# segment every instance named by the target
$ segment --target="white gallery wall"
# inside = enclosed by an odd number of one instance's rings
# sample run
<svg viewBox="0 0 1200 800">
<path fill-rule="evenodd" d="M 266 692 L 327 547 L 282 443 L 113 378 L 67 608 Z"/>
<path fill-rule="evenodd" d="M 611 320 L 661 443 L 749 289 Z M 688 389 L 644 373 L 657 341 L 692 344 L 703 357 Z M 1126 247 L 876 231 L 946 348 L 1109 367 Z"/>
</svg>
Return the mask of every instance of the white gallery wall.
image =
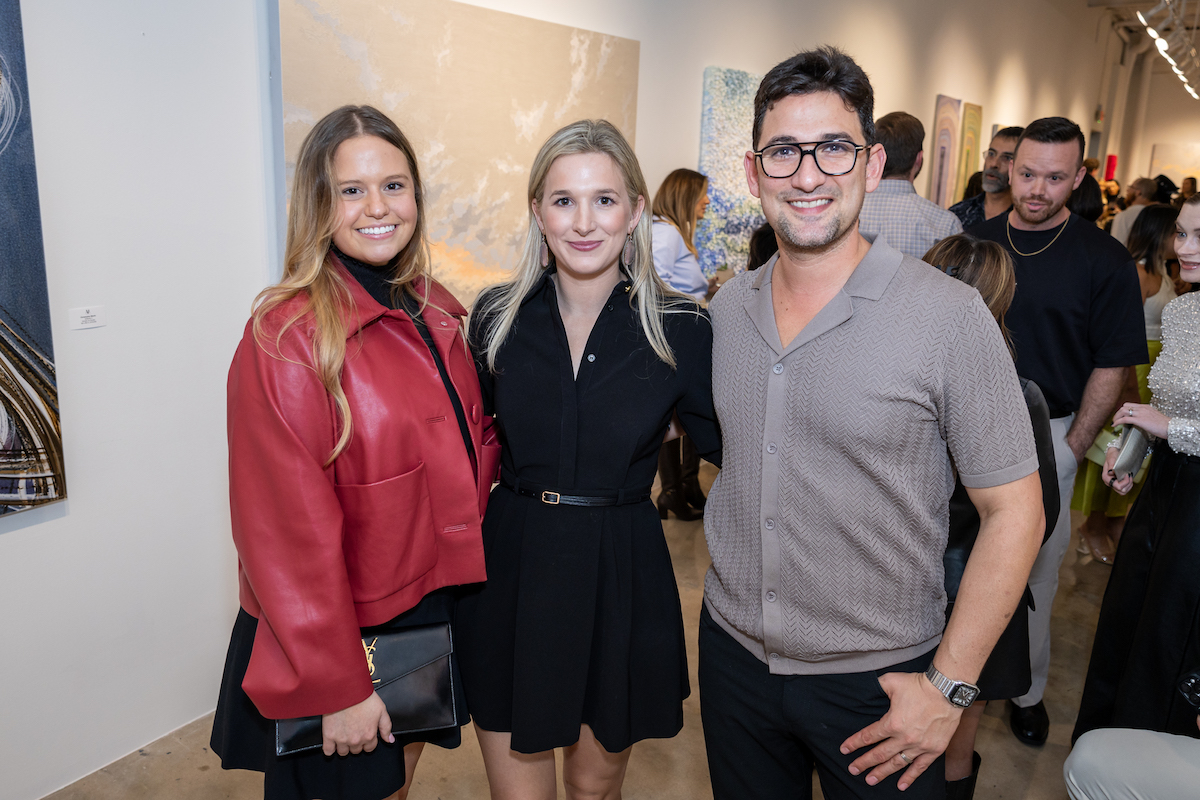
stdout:
<svg viewBox="0 0 1200 800">
<path fill-rule="evenodd" d="M 1128 175 L 1131 180 L 1138 177 L 1152 177 L 1151 164 L 1154 145 L 1171 144 L 1200 144 L 1200 103 L 1187 94 L 1182 84 L 1173 73 L 1160 67 L 1150 77 L 1145 117 L 1140 136 L 1136 140 L 1137 145 L 1130 154 Z M 1165 64 L 1161 58 L 1155 57 L 1156 61 Z"/>
<path fill-rule="evenodd" d="M 22 4 L 70 500 L 0 521 L 0 799 L 39 798 L 211 710 L 236 605 L 235 557 L 228 531 L 224 434 L 224 376 L 254 295 L 275 272 L 276 202 L 270 113 L 267 0 L 165 3 L 160 0 L 25 0 Z M 702 69 L 710 64 L 761 72 L 798 50 L 829 41 L 848 49 L 871 74 L 878 91 L 878 112 L 906 109 L 930 125 L 937 92 L 983 105 L 985 129 L 1060 113 L 1084 122 L 1096 104 L 1106 29 L 1084 0 L 1016 0 L 1003 8 L 981 0 L 856 0 L 835 4 L 750 0 L 611 0 L 603 4 L 531 0 L 477 0 L 474 4 L 640 40 L 637 148 L 652 187 L 674 168 L 698 163 Z M 108 326 L 86 331 L 68 330 L 67 308 L 105 305 Z"/>
</svg>

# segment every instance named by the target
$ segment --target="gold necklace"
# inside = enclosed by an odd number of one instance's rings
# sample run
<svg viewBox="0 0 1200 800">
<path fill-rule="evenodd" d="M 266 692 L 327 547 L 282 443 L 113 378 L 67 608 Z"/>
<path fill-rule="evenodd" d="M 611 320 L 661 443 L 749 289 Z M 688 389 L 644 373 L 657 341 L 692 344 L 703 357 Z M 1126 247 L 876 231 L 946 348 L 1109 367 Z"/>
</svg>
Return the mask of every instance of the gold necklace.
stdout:
<svg viewBox="0 0 1200 800">
<path fill-rule="evenodd" d="M 1039 250 L 1032 253 L 1023 253 L 1016 248 L 1011 236 L 1011 224 L 1010 219 L 1006 216 L 1006 230 L 1009 243 L 1014 253 L 1023 257 L 1032 257 L 1040 254 L 1052 246 L 1062 233 L 1069 222 L 1070 216 L 1068 215 L 1058 232 L 1049 243 Z"/>
</svg>

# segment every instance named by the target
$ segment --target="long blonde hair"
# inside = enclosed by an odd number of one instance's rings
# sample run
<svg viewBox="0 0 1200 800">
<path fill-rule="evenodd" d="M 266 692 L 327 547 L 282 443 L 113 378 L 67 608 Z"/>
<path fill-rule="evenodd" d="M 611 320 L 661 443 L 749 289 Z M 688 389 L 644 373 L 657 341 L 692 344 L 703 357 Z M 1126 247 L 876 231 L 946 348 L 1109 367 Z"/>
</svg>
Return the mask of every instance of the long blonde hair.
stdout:
<svg viewBox="0 0 1200 800">
<path fill-rule="evenodd" d="M 376 136 L 403 152 L 413 177 L 417 219 L 411 239 L 396 258 L 390 281 L 397 290 L 421 300 L 428 294 L 429 260 L 425 229 L 424 194 L 412 145 L 392 120 L 372 106 L 344 106 L 323 117 L 304 138 L 296 164 L 288 222 L 282 281 L 263 290 L 256 298 L 252 314 L 254 335 L 260 346 L 272 339 L 277 353 L 282 335 L 308 314 L 313 321 L 312 345 L 314 368 L 335 404 L 341 431 L 325 463 L 326 467 L 348 447 L 352 433 L 351 411 L 340 380 L 346 354 L 346 316 L 354 310 L 348 284 L 334 267 L 330 251 L 332 238 L 341 220 L 342 209 L 334 163 L 337 148 L 345 141 L 360 136 Z M 302 293 L 306 300 L 276 328 L 266 332 L 263 320 L 274 309 Z M 417 281 L 424 282 L 425 293 L 417 291 Z"/>
<path fill-rule="evenodd" d="M 534 160 L 528 186 L 529 221 L 525 243 L 512 281 L 484 292 L 474 312 L 483 316 L 482 341 L 475 344 L 484 351 L 488 368 L 494 372 L 497 354 L 511 331 L 523 300 L 542 277 L 544 270 L 540 262 L 542 235 L 532 211 L 533 201 L 542 202 L 547 175 L 552 164 L 561 156 L 599 152 L 612 158 L 622 175 L 631 207 L 648 194 L 646 183 L 635 154 L 620 131 L 606 120 L 580 120 L 559 130 L 547 140 Z M 641 327 L 656 355 L 674 369 L 676 362 L 664 331 L 663 314 L 694 310 L 695 306 L 687 297 L 671 290 L 655 272 L 652 252 L 651 215 L 643 213 L 633 232 L 635 254 L 632 265 L 621 267 L 632 283 L 629 302 L 637 311 Z"/>
<path fill-rule="evenodd" d="M 686 246 L 693 255 L 698 255 L 694 242 L 695 229 L 698 222 L 698 209 L 700 201 L 707 191 L 708 179 L 701 173 L 688 169 L 681 168 L 673 171 L 665 178 L 654 197 L 652 209 L 653 216 L 660 218 L 674 226 L 680 233 Z"/>
</svg>

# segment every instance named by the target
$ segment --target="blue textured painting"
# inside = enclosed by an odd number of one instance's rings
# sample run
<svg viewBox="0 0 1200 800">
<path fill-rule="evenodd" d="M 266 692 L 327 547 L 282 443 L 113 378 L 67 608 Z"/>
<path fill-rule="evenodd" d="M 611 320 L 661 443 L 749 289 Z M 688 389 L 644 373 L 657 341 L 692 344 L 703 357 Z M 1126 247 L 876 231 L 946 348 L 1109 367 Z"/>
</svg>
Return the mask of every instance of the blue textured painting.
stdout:
<svg viewBox="0 0 1200 800">
<path fill-rule="evenodd" d="M 0 515 L 63 499 L 66 492 L 42 236 L 19 0 L 0 0 Z"/>
<path fill-rule="evenodd" d="M 710 206 L 697 228 L 696 241 L 700 262 L 705 274 L 711 277 L 718 269 L 728 267 L 741 272 L 747 260 L 749 239 L 754 230 L 765 222 L 759 201 L 748 192 L 743 163 L 744 154 L 751 149 L 754 97 L 762 77 L 744 71 L 717 67 L 708 67 L 704 70 L 699 171 L 708 176 Z"/>
</svg>

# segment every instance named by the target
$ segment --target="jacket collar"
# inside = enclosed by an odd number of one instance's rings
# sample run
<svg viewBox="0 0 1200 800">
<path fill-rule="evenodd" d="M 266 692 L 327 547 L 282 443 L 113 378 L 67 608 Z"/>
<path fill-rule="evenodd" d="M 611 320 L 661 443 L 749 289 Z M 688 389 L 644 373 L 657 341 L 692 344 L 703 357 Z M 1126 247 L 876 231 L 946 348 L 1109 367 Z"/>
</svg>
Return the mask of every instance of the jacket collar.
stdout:
<svg viewBox="0 0 1200 800">
<path fill-rule="evenodd" d="M 884 239 L 872 234 L 862 234 L 872 245 L 840 291 L 785 348 L 781 344 L 775 319 L 771 289 L 774 270 L 778 260 L 778 254 L 774 255 L 758 272 L 752 285 L 752 292 L 743 305 L 766 343 L 782 355 L 795 349 L 843 323 L 853 315 L 855 304 L 853 298 L 876 301 L 881 298 L 898 270 L 904 257 L 902 253 L 891 247 Z"/>
<path fill-rule="evenodd" d="M 521 301 L 522 306 L 549 288 L 558 291 L 550 276 L 557 271 L 556 264 L 552 264 L 544 269 L 541 275 L 532 288 Z M 612 291 L 612 295 L 631 293 L 632 282 L 622 266 L 621 271 L 621 279 Z"/>
<path fill-rule="evenodd" d="M 342 311 L 348 339 L 357 335 L 362 329 L 386 315 L 398 316 L 404 319 L 409 318 L 406 312 L 387 308 L 376 301 L 346 269 L 336 255 L 331 252 L 329 257 L 348 288 L 353 304 Z M 441 328 L 456 330 L 467 312 L 460 302 L 446 289 L 431 279 L 427 281 L 418 280 L 414 286 L 419 296 L 429 300 L 421 314 L 434 332 Z M 441 326 L 442 321 L 449 324 Z"/>
</svg>

